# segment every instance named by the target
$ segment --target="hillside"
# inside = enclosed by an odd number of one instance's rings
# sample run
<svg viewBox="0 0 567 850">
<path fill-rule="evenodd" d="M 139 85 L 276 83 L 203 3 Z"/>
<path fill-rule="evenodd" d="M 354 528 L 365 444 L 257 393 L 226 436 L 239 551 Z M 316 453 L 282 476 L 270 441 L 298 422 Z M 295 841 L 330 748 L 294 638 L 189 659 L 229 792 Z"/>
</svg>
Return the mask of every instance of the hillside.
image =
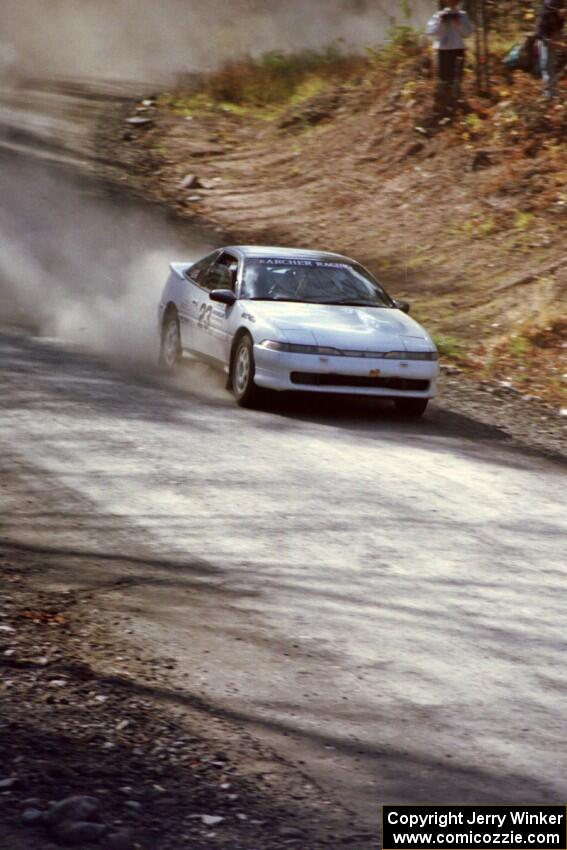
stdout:
<svg viewBox="0 0 567 850">
<path fill-rule="evenodd" d="M 237 240 L 311 246 L 351 254 L 368 266 L 393 293 L 412 302 L 413 314 L 433 329 L 445 358 L 476 378 L 500 381 L 511 393 L 542 398 L 559 410 L 567 403 L 567 253 L 564 232 L 567 221 L 567 87 L 560 102 L 549 105 L 541 96 L 541 81 L 524 74 L 504 75 L 499 53 L 493 57 L 491 96 L 476 97 L 470 69 L 466 81 L 467 107 L 451 119 L 432 117 L 433 81 L 430 51 L 410 29 L 398 28 L 391 44 L 364 57 L 345 57 L 333 52 L 232 63 L 211 75 L 150 98 L 113 121 L 114 153 L 151 195 L 169 203 L 186 218 L 210 222 Z"/>
</svg>

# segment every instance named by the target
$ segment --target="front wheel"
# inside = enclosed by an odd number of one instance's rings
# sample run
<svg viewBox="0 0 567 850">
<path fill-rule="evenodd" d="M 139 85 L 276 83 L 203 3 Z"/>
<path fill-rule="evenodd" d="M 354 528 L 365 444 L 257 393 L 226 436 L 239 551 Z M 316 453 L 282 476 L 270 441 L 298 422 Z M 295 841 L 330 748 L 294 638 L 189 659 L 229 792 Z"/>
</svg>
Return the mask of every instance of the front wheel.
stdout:
<svg viewBox="0 0 567 850">
<path fill-rule="evenodd" d="M 163 371 L 172 374 L 175 372 L 181 359 L 181 339 L 179 321 L 177 314 L 174 310 L 170 310 L 164 321 L 162 330 L 160 347 L 159 364 Z"/>
<path fill-rule="evenodd" d="M 428 399 L 408 398 L 399 398 L 395 400 L 395 405 L 398 412 L 401 415 L 408 418 L 420 418 L 425 412 L 428 405 Z"/>
<path fill-rule="evenodd" d="M 239 406 L 248 407 L 254 406 L 260 400 L 261 392 L 254 382 L 255 367 L 253 347 L 252 341 L 249 336 L 243 336 L 238 343 L 232 360 L 231 371 L 231 383 L 233 392 Z"/>
</svg>

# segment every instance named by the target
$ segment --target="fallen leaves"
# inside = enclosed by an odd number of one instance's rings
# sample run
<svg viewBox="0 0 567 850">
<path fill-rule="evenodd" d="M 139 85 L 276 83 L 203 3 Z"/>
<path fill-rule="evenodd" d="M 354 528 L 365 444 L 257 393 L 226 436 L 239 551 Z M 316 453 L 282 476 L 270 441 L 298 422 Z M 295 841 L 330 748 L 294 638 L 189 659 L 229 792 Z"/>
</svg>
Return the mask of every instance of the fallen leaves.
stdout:
<svg viewBox="0 0 567 850">
<path fill-rule="evenodd" d="M 68 618 L 64 615 L 58 612 L 31 610 L 23 610 L 19 615 L 21 618 L 29 620 L 38 625 L 46 625 L 59 627 L 68 626 Z"/>
</svg>

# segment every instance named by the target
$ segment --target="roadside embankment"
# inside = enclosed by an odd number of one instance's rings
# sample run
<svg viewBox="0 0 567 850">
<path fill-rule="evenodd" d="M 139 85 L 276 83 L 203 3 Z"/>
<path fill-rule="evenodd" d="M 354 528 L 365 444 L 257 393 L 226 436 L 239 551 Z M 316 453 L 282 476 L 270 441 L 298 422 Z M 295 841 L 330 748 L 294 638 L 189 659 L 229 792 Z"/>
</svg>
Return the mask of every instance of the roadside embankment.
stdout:
<svg viewBox="0 0 567 850">
<path fill-rule="evenodd" d="M 144 99 L 107 112 L 99 130 L 99 149 L 109 150 L 129 186 L 167 205 L 188 222 L 207 222 L 235 241 L 304 245 L 351 254 L 368 266 L 397 296 L 411 301 L 413 314 L 433 331 L 448 373 L 442 403 L 491 425 L 497 423 L 518 440 L 557 452 L 565 442 L 567 404 L 567 257 L 565 253 L 567 107 L 542 101 L 540 81 L 528 76 L 495 74 L 491 98 L 477 98 L 468 82 L 466 108 L 451 120 L 432 118 L 433 86 L 430 57 L 418 38 L 402 30 L 394 43 L 365 60 L 321 54 L 318 66 L 312 55 L 235 63 L 175 91 L 148 94 Z"/>
<path fill-rule="evenodd" d="M 128 175 L 128 182 L 166 204 L 190 222 L 205 220 L 239 241 L 307 245 L 356 256 L 399 296 L 411 300 L 415 316 L 433 330 L 444 358 L 461 369 L 464 377 L 493 381 L 526 399 L 547 402 L 557 415 L 567 402 L 567 256 L 565 252 L 567 106 L 542 102 L 540 81 L 529 77 L 494 77 L 492 98 L 477 98 L 470 89 L 466 109 L 451 120 L 433 121 L 431 111 L 433 92 L 429 55 L 411 39 L 368 61 L 321 58 L 321 67 L 298 70 L 292 62 L 279 71 L 280 89 L 273 90 L 273 64 L 234 64 L 185 89 L 156 94 L 110 116 L 99 139 Z M 281 93 L 282 74 L 289 86 Z"/>
</svg>

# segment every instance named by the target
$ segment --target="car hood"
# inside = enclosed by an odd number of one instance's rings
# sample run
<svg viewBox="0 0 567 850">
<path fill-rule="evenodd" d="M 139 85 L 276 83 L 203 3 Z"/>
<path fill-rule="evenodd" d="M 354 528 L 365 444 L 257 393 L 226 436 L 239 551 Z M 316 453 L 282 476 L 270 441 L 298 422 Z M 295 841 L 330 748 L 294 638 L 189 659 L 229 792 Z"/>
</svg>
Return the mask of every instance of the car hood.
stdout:
<svg viewBox="0 0 567 850">
<path fill-rule="evenodd" d="M 249 301 L 246 306 L 250 313 L 279 332 L 290 342 L 365 351 L 381 350 L 384 345 L 424 351 L 434 346 L 431 339 L 424 329 L 408 315 L 396 309 L 326 305 L 284 302 L 259 302 Z"/>
</svg>

